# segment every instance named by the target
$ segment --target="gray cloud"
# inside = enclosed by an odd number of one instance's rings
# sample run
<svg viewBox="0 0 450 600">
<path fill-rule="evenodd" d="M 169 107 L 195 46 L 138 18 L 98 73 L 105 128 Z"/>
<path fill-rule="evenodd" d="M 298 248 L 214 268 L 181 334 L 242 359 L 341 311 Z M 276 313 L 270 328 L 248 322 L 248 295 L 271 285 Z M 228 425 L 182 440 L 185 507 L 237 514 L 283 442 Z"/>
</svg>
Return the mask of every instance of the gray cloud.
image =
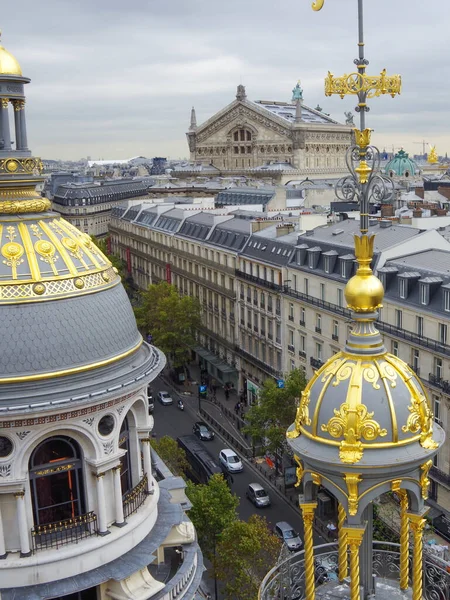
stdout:
<svg viewBox="0 0 450 600">
<path fill-rule="evenodd" d="M 20 11 L 3 11 L 3 44 L 20 60 L 24 74 L 33 80 L 27 91 L 27 109 L 30 143 L 35 153 L 50 158 L 78 158 L 82 156 L 121 158 L 138 154 L 178 157 L 187 155 L 185 136 L 191 106 L 196 105 L 198 121 L 202 122 L 233 100 L 237 83 L 245 83 L 249 97 L 257 99 L 289 100 L 294 83 L 301 78 L 306 103 L 314 107 L 318 103 L 337 120 L 342 120 L 344 110 L 353 110 L 354 99 L 324 98 L 322 81 L 328 70 L 340 75 L 354 70 L 353 60 L 356 55 L 356 0 L 326 0 L 322 11 L 316 14 L 310 9 L 311 0 L 286 0 L 282 3 L 266 0 L 146 0 L 128 2 L 113 0 L 78 1 L 50 0 L 40 3 L 23 0 Z M 381 147 L 403 146 L 411 152 L 420 152 L 422 147 L 413 143 L 422 139 L 437 145 L 438 153 L 445 154 L 450 142 L 448 101 L 450 82 L 446 56 L 447 25 L 450 19 L 450 3 L 413 2 L 405 0 L 365 0 L 366 52 L 370 61 L 369 72 L 376 74 L 386 67 L 390 73 L 400 73 L 403 78 L 403 92 L 399 98 L 379 98 L 372 101 L 368 122 L 375 130 L 374 141 Z"/>
</svg>

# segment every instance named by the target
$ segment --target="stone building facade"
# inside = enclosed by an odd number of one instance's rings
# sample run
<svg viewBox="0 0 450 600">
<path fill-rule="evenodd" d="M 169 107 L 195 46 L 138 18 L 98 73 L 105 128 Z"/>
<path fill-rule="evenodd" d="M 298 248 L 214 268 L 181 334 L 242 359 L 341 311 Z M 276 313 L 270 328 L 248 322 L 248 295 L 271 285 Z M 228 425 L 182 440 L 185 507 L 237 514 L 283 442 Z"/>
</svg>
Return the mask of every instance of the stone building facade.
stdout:
<svg viewBox="0 0 450 600">
<path fill-rule="evenodd" d="M 198 127 L 196 119 L 191 116 L 191 125 L 187 135 L 191 161 L 206 165 L 212 165 L 221 171 L 232 172 L 250 172 L 254 169 L 270 163 L 280 163 L 295 169 L 294 173 L 312 176 L 322 175 L 337 176 L 345 171 L 345 153 L 352 140 L 352 126 L 340 124 L 321 111 L 307 107 L 299 97 L 291 102 L 252 101 L 247 98 L 244 87 L 240 85 L 235 100 Z"/>
<path fill-rule="evenodd" d="M 174 216 L 174 209 L 159 207 L 158 217 L 148 216 L 150 211 L 134 207 L 127 210 L 114 209 L 110 228 L 113 249 L 125 259 L 128 255 L 131 273 L 141 288 L 167 278 L 183 293 L 196 296 L 201 301 L 204 317 L 198 340 L 197 356 L 211 362 L 210 372 L 223 382 L 229 380 L 227 365 L 240 390 L 245 385 L 249 402 L 256 399 L 260 386 L 267 377 L 279 378 L 293 368 L 303 367 L 309 377 L 329 358 L 343 347 L 349 334 L 349 312 L 345 306 L 344 286 L 354 273 L 353 235 L 359 228 L 354 220 L 312 229 L 309 222 L 257 220 L 250 221 L 231 215 L 225 217 L 204 213 L 176 212 L 177 224 L 164 220 L 164 216 Z M 447 336 L 449 279 L 440 266 L 450 259 L 450 244 L 440 232 L 373 221 L 370 229 L 377 233 L 373 268 L 384 281 L 386 292 L 378 324 L 389 350 L 413 367 L 433 401 L 435 415 L 444 428 L 450 425 L 450 340 Z M 433 465 L 431 499 L 450 512 L 450 446 L 447 440 Z M 398 296 L 397 288 L 403 279 L 415 281 L 408 299 Z M 420 302 L 419 289 L 428 284 L 431 302 L 424 304 Z M 219 362 L 223 371 L 214 371 L 214 364 Z M 397 261 L 405 261 L 402 268 Z"/>
</svg>

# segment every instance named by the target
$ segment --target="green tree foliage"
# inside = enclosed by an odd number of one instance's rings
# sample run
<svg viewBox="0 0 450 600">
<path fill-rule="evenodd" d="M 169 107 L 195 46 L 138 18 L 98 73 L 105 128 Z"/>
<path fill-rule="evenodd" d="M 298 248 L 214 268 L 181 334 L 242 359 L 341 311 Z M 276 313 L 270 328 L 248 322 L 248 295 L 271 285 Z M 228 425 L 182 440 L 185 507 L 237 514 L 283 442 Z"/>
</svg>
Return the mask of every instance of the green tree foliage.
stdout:
<svg viewBox="0 0 450 600">
<path fill-rule="evenodd" d="M 299 398 L 307 383 L 304 370 L 299 368 L 290 372 L 286 379 L 284 388 L 278 388 L 276 382 L 272 379 L 266 379 L 260 392 L 257 403 L 252 406 L 246 413 L 247 426 L 244 428 L 244 432 L 250 434 L 256 443 L 262 443 L 265 450 L 274 453 L 279 450 L 286 438 L 286 430 L 294 421 Z"/>
<path fill-rule="evenodd" d="M 164 436 L 159 439 L 151 438 L 151 445 L 162 460 L 174 475 L 183 476 L 189 466 L 186 457 L 185 451 L 179 447 L 176 441 L 171 436 Z"/>
<path fill-rule="evenodd" d="M 218 580 L 224 582 L 225 600 L 257 600 L 260 583 L 269 570 L 277 563 L 281 545 L 280 541 L 272 532 L 265 518 L 253 514 L 247 522 L 243 521 L 236 521 L 229 524 L 223 532 L 217 545 L 215 567 Z"/>
<path fill-rule="evenodd" d="M 189 515 L 195 527 L 200 545 L 205 556 L 213 562 L 216 547 L 219 537 L 226 528 L 237 520 L 237 508 L 239 504 L 239 498 L 231 492 L 222 474 L 214 474 L 207 483 L 198 485 L 188 481 L 186 493 L 192 504 Z"/>
<path fill-rule="evenodd" d="M 108 251 L 107 238 L 99 239 L 92 235 L 92 239 L 95 244 L 101 251 L 109 259 L 111 263 L 117 270 L 122 280 L 123 285 L 128 294 L 130 294 L 131 290 L 129 283 L 129 275 L 127 271 L 126 262 L 120 258 L 117 254 L 110 254 Z"/>
<path fill-rule="evenodd" d="M 197 299 L 187 296 L 180 296 L 176 287 L 165 282 L 149 285 L 147 290 L 141 293 L 141 305 L 134 310 L 139 327 L 152 335 L 154 344 L 166 354 L 174 367 L 181 367 L 189 361 L 189 347 L 195 344 L 195 331 L 199 327 L 201 319 L 200 314 L 200 305 Z"/>
</svg>

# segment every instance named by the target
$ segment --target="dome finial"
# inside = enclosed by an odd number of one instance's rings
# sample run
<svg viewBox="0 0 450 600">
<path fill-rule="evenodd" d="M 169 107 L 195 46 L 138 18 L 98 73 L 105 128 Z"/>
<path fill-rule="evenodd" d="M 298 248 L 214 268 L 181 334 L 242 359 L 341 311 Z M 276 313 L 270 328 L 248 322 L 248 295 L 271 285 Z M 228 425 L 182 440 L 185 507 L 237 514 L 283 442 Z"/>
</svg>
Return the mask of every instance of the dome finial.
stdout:
<svg viewBox="0 0 450 600">
<path fill-rule="evenodd" d="M 380 307 L 384 294 L 384 290 L 381 282 L 373 273 L 370 265 L 373 255 L 374 235 L 355 235 L 355 254 L 359 266 L 357 272 L 348 282 L 344 291 L 348 306 L 352 310 L 356 313 L 373 313 Z"/>
</svg>

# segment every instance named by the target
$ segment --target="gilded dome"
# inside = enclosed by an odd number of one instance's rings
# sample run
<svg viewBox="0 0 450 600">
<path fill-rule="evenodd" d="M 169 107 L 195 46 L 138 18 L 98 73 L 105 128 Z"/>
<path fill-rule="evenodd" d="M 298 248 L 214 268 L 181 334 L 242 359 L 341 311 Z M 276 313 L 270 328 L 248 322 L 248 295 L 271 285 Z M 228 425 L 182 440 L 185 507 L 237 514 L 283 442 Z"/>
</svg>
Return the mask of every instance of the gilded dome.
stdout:
<svg viewBox="0 0 450 600">
<path fill-rule="evenodd" d="M 22 76 L 22 71 L 19 63 L 15 57 L 10 53 L 0 44 L 0 75 L 7 75 Z"/>
<path fill-rule="evenodd" d="M 360 460 L 366 448 L 387 448 L 419 442 L 424 447 L 432 447 L 433 419 L 426 395 L 420 380 L 407 364 L 392 354 L 385 352 L 377 356 L 367 357 L 345 351 L 335 355 L 316 372 L 302 393 L 295 424 L 296 432 L 322 443 L 340 447 L 340 461 L 354 463 Z"/>
</svg>

